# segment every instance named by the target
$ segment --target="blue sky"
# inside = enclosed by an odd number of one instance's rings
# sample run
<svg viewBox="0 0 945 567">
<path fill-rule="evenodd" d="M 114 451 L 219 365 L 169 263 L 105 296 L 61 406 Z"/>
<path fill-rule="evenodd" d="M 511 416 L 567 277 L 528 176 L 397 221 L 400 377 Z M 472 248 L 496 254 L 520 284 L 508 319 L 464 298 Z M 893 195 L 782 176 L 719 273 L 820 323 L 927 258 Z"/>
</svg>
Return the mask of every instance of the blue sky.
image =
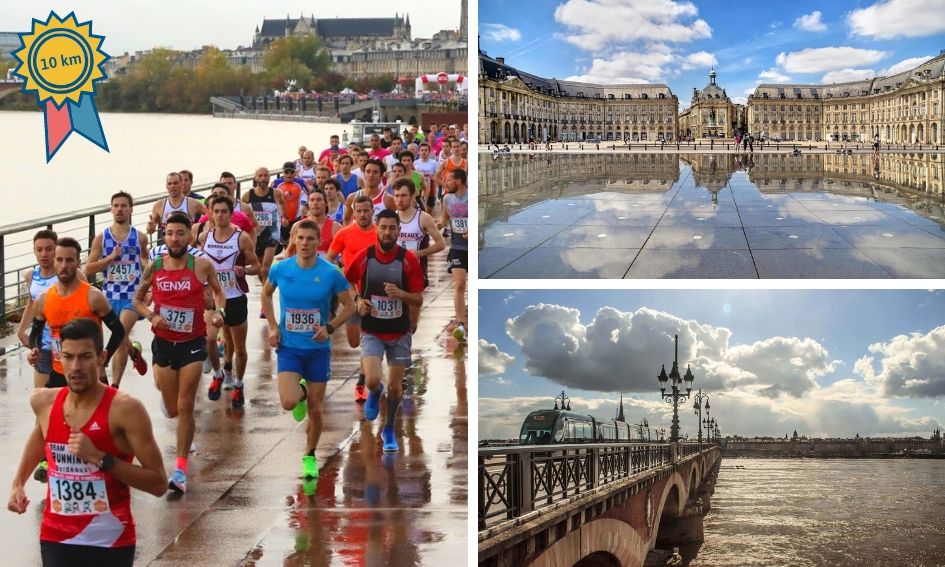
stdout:
<svg viewBox="0 0 945 567">
<path fill-rule="evenodd" d="M 707 84 L 710 67 L 715 64 L 719 83 L 735 101 L 744 103 L 748 93 L 759 83 L 801 83 L 844 82 L 904 71 L 945 49 L 945 0 L 931 0 L 747 2 L 741 1 L 609 0 L 480 0 L 479 5 L 480 48 L 493 57 L 504 56 L 507 64 L 543 77 L 608 83 L 629 82 L 667 83 L 680 100 L 680 108 L 689 107 L 693 87 L 701 89 Z"/>
<path fill-rule="evenodd" d="M 892 435 L 926 435 L 945 420 L 945 292 L 918 290 L 569 290 L 481 290 L 479 305 L 480 438 L 513 436 L 526 411 L 553 405 L 553 396 L 565 388 L 575 409 L 603 417 L 613 417 L 619 392 L 623 392 L 630 419 L 668 427 L 670 406 L 659 401 L 657 377 L 662 364 L 672 364 L 672 334 L 680 334 L 680 363 L 692 365 L 696 387 L 706 391 L 726 433 L 780 435 L 794 431 L 815 436 Z M 684 429 L 695 431 L 691 402 L 681 416 Z"/>
</svg>

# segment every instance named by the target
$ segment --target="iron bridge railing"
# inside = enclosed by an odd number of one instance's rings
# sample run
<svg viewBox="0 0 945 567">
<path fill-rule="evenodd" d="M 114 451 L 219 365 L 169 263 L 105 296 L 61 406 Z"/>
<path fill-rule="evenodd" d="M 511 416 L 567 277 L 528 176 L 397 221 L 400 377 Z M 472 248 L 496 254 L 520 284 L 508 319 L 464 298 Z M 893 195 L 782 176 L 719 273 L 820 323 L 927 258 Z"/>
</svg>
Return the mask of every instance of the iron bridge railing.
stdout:
<svg viewBox="0 0 945 567">
<path fill-rule="evenodd" d="M 667 443 L 632 443 L 628 444 L 585 444 L 480 448 L 478 454 L 478 530 L 483 529 L 588 491 L 673 462 L 671 445 Z M 699 443 L 680 443 L 680 456 L 686 456 L 698 453 L 701 449 Z"/>
</svg>

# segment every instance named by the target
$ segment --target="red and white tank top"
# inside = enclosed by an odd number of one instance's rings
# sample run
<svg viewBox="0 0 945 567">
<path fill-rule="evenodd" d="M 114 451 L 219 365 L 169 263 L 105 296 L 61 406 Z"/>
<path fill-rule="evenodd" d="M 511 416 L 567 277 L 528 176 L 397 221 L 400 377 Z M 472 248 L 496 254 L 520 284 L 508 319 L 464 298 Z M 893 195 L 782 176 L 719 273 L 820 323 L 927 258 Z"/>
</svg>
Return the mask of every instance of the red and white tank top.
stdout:
<svg viewBox="0 0 945 567">
<path fill-rule="evenodd" d="M 63 406 L 70 389 L 61 387 L 51 408 L 45 443 L 45 451 L 48 464 L 48 482 L 46 502 L 40 534 L 40 541 L 111 548 L 130 546 L 136 543 L 135 525 L 131 511 L 129 487 L 94 465 L 83 462 L 69 451 L 68 444 L 71 431 L 65 420 Z M 127 462 L 131 462 L 134 455 L 122 453 L 115 444 L 109 428 L 109 411 L 117 390 L 106 388 L 102 399 L 90 418 L 81 429 L 98 449 Z"/>
<path fill-rule="evenodd" d="M 240 247 L 239 242 L 242 231 L 235 229 L 228 239 L 222 242 L 217 241 L 215 233 L 216 229 L 211 229 L 207 235 L 203 249 L 206 255 L 215 265 L 218 280 L 225 293 L 227 299 L 236 298 L 243 295 L 243 290 L 239 288 L 235 267 L 242 264 L 238 260 L 246 261 L 240 254 Z"/>
<path fill-rule="evenodd" d="M 382 186 L 378 195 L 372 199 L 373 207 L 374 210 L 373 217 L 375 224 L 377 221 L 377 217 L 379 213 L 387 208 L 385 202 L 385 198 L 386 192 Z M 366 190 L 359 190 L 356 198 L 366 194 Z"/>
<path fill-rule="evenodd" d="M 204 307 L 204 285 L 195 274 L 195 258 L 187 253 L 185 269 L 167 270 L 164 265 L 167 256 L 159 257 L 154 264 L 153 287 L 154 310 L 161 316 L 168 325 L 167 329 L 152 328 L 155 335 L 165 340 L 173 342 L 186 342 L 206 335 L 206 326 L 203 315 Z"/>
</svg>

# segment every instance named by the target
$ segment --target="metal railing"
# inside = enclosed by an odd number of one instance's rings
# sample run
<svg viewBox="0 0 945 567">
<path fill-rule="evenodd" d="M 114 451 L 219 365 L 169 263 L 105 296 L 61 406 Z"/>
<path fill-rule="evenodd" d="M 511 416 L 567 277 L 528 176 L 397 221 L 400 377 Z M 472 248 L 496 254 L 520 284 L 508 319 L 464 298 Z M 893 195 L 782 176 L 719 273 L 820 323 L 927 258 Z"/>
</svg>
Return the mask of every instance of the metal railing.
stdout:
<svg viewBox="0 0 945 567">
<path fill-rule="evenodd" d="M 71 236 L 83 244 L 83 257 L 87 257 L 88 250 L 99 229 L 111 223 L 110 206 L 106 204 L 69 213 L 59 214 L 0 227 L 0 278 L 0 320 L 5 324 L 11 315 L 22 312 L 28 296 L 28 290 L 25 285 L 24 275 L 35 266 L 35 257 L 32 251 L 32 238 L 36 231 L 44 229 L 55 230 L 59 236 Z M 166 191 L 141 197 L 135 196 L 132 224 L 142 230 L 146 226 L 153 203 L 167 196 Z M 192 187 L 192 194 L 209 193 L 213 182 Z M 237 183 L 253 180 L 253 174 L 237 177 Z M 271 173 L 279 171 L 274 169 Z"/>
<path fill-rule="evenodd" d="M 585 444 L 480 448 L 478 454 L 478 530 L 483 529 L 588 491 L 673 462 L 673 450 L 669 443 L 641 443 L 615 444 Z M 680 443 L 681 455 L 690 455 L 700 452 L 699 443 Z"/>
</svg>

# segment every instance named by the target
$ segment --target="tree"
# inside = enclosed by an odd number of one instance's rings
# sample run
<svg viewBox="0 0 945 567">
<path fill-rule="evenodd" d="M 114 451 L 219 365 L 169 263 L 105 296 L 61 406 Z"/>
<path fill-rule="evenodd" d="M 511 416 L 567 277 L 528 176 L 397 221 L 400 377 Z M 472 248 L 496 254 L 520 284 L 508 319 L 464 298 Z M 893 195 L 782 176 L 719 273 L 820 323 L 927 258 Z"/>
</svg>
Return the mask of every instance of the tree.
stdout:
<svg viewBox="0 0 945 567">
<path fill-rule="evenodd" d="M 271 84 L 285 88 L 292 80 L 297 85 L 301 87 L 309 84 L 314 77 L 323 75 L 330 69 L 331 61 L 330 54 L 316 36 L 292 36 L 278 39 L 270 43 L 263 55 L 266 72 Z"/>
</svg>

